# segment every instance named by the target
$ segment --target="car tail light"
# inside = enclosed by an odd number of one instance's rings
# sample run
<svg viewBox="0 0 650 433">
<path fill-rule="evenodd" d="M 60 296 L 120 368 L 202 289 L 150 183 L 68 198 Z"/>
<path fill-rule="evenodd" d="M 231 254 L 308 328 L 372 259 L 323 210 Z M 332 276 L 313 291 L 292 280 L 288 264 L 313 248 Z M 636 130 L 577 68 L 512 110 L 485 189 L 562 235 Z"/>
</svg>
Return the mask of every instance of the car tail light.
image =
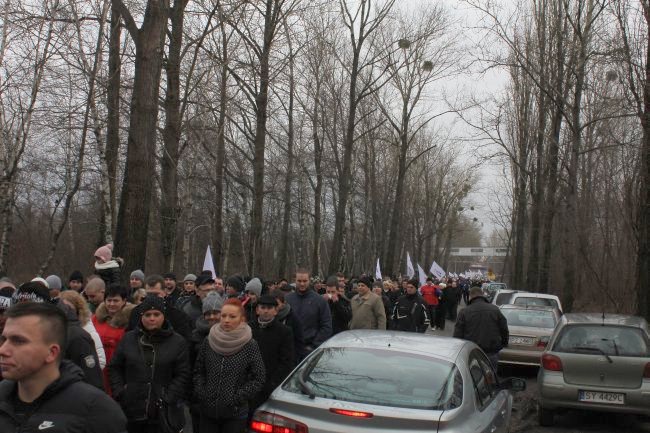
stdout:
<svg viewBox="0 0 650 433">
<path fill-rule="evenodd" d="M 562 363 L 560 358 L 554 355 L 548 354 L 543 354 L 541 359 L 542 361 L 542 365 L 545 370 L 556 371 L 563 371 Z"/>
<path fill-rule="evenodd" d="M 650 362 L 646 363 L 644 370 L 643 378 L 650 379 Z"/>
<path fill-rule="evenodd" d="M 367 412 L 365 412 L 349 410 L 330 408 L 330 412 L 341 415 L 346 416 L 360 418 L 372 418 L 374 414 Z"/>
<path fill-rule="evenodd" d="M 250 424 L 250 431 L 257 433 L 308 433 L 308 427 L 304 424 L 289 418 L 263 411 L 256 411 Z"/>
<path fill-rule="evenodd" d="M 538 338 L 537 347 L 541 348 L 545 348 L 548 345 L 549 341 L 549 337 L 547 336 L 543 336 Z"/>
</svg>

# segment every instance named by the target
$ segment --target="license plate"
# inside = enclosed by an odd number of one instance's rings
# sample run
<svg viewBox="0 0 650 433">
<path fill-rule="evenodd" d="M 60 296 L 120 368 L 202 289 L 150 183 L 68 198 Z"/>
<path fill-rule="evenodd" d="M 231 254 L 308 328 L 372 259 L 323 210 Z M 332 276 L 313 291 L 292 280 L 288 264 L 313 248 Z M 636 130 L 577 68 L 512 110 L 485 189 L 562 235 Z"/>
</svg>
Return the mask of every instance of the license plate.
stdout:
<svg viewBox="0 0 650 433">
<path fill-rule="evenodd" d="M 509 338 L 509 344 L 520 345 L 532 345 L 535 343 L 535 339 L 530 337 L 524 337 L 512 336 L 510 337 Z"/>
<path fill-rule="evenodd" d="M 595 391 L 589 391 L 579 390 L 578 400 L 582 402 L 605 403 L 610 404 L 625 405 L 625 394 L 621 393 L 615 393 Z"/>
</svg>

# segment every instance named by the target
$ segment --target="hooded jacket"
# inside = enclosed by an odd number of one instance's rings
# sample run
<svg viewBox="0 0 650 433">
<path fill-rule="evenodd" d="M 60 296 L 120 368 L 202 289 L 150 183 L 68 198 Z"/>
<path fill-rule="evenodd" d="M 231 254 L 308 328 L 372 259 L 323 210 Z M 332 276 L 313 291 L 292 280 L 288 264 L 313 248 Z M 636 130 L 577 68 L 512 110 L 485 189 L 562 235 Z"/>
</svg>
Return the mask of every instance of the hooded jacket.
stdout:
<svg viewBox="0 0 650 433">
<path fill-rule="evenodd" d="M 108 366 L 110 383 L 113 394 L 122 407 L 129 421 L 143 421 L 154 418 L 156 404 L 160 399 L 178 406 L 179 410 L 182 411 L 181 401 L 185 399 L 191 372 L 187 343 L 185 339 L 173 331 L 166 319 L 162 328 L 152 333 L 145 331 L 141 324 L 136 330 L 127 332 L 119 343 Z"/>
<path fill-rule="evenodd" d="M 60 365 L 60 377 L 48 386 L 40 397 L 30 405 L 31 409 L 25 416 L 21 416 L 16 412 L 17 392 L 17 385 L 15 381 L 7 380 L 0 382 L 0 432 L 6 433 L 15 432 L 36 432 L 40 431 L 62 433 L 126 433 L 126 419 L 121 409 L 111 398 L 101 391 L 83 381 L 83 373 L 76 365 L 69 361 L 63 360 Z"/>
</svg>

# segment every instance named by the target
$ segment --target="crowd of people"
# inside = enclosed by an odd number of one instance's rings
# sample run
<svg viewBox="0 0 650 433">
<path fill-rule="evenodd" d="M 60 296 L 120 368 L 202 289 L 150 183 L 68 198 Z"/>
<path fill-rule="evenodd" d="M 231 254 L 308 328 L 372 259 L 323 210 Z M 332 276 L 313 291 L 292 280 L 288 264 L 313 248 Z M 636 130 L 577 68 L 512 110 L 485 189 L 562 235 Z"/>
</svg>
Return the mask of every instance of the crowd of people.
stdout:
<svg viewBox="0 0 650 433">
<path fill-rule="evenodd" d="M 188 408 L 194 433 L 245 432 L 251 415 L 301 360 L 334 334 L 351 329 L 387 329 L 424 333 L 428 328 L 444 329 L 446 319 L 454 321 L 461 298 L 468 304 L 471 280 L 429 278 L 421 287 L 417 279 L 373 280 L 368 274 L 348 279 L 342 272 L 323 280 L 312 277 L 308 269 L 298 269 L 291 284 L 288 280 L 270 281 L 233 275 L 218 278 L 210 271 L 186 275 L 179 281 L 174 273 L 147 276 L 140 270 L 131 271 L 128 285 L 121 285 L 122 262 L 112 257 L 112 248 L 109 244 L 95 251 L 95 273 L 87 278 L 75 270 L 64 285 L 58 276 L 38 277 L 17 287 L 7 278 L 0 280 L 0 329 L 3 338 L 0 348 L 0 431 L 35 431 L 57 425 L 60 432 L 181 432 Z M 70 408 L 71 416 L 65 416 L 67 402 L 83 400 L 83 408 Z"/>
</svg>

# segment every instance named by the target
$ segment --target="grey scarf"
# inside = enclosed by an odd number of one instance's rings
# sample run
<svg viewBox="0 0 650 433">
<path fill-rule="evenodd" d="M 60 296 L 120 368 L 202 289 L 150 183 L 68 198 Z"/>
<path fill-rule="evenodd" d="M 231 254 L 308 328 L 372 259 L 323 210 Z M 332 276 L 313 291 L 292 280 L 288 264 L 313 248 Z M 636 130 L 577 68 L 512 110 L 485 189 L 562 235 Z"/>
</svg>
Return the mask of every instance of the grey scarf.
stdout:
<svg viewBox="0 0 650 433">
<path fill-rule="evenodd" d="M 208 337 L 208 342 L 212 350 L 224 356 L 230 356 L 240 351 L 244 345 L 252 339 L 252 331 L 248 324 L 244 322 L 237 328 L 231 331 L 226 331 L 222 329 L 221 324 L 211 327 Z"/>
</svg>

